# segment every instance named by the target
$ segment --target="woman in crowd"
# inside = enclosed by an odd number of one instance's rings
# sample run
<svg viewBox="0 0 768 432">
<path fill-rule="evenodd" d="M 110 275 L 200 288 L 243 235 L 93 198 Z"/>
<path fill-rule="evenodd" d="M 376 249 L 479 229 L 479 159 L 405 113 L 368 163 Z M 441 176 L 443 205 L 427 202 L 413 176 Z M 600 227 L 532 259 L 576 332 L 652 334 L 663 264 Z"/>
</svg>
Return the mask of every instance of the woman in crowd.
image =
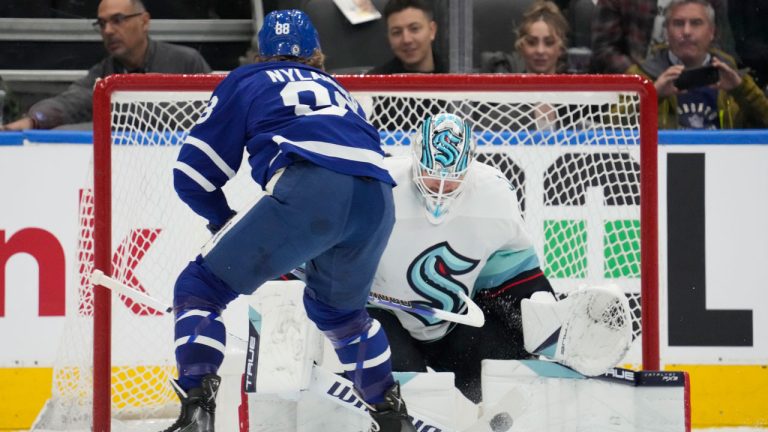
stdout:
<svg viewBox="0 0 768 432">
<path fill-rule="evenodd" d="M 535 2 L 527 9 L 517 30 L 517 37 L 514 44 L 515 52 L 510 55 L 502 52 L 484 53 L 482 72 L 501 73 L 544 73 L 548 74 L 565 73 L 567 66 L 566 55 L 569 26 L 567 21 L 556 4 L 549 0 Z"/>
<path fill-rule="evenodd" d="M 516 51 L 512 54 L 498 52 L 483 55 L 483 72 L 500 73 L 519 73 L 552 74 L 565 73 L 567 69 L 567 37 L 569 26 L 567 21 L 556 4 L 551 1 L 535 1 L 526 11 L 517 30 L 517 36 L 514 46 Z M 567 107 L 557 107 L 545 102 L 532 105 L 529 110 L 520 107 L 508 113 L 512 122 L 507 122 L 511 129 L 544 130 L 553 129 L 559 126 L 563 126 L 559 120 L 558 109 L 567 112 Z M 498 110 L 505 110 L 500 106 Z"/>
</svg>

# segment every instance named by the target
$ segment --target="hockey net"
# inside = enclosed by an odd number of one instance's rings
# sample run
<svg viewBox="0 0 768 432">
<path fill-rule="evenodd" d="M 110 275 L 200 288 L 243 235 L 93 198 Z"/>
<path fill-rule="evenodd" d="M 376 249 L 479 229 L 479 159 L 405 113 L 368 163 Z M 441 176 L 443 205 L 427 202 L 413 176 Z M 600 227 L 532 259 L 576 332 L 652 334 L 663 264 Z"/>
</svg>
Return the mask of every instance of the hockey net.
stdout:
<svg viewBox="0 0 768 432">
<path fill-rule="evenodd" d="M 340 77 L 341 83 L 353 93 L 378 129 L 387 152 L 405 152 L 418 122 L 431 112 L 448 111 L 461 114 L 472 122 L 481 160 L 497 166 L 515 187 L 520 206 L 547 275 L 561 296 L 582 285 L 613 283 L 624 289 L 632 309 L 634 343 L 623 363 L 658 369 L 656 235 L 656 133 L 655 95 L 649 82 L 633 76 L 438 75 L 432 76 Z M 94 102 L 94 184 L 82 189 L 76 277 L 68 287 L 67 331 L 54 371 L 53 395 L 37 422 L 36 430 L 72 430 L 93 424 L 93 430 L 128 430 L 132 420 L 172 418 L 178 414 L 178 401 L 167 381 L 175 376 L 173 317 L 90 285 L 88 278 L 94 267 L 170 305 L 175 277 L 209 237 L 204 222 L 174 195 L 171 172 L 180 144 L 206 105 L 211 92 L 222 76 L 173 76 L 151 75 L 111 76 L 97 84 Z M 259 190 L 243 170 L 224 189 L 234 209 L 252 200 Z"/>
</svg>

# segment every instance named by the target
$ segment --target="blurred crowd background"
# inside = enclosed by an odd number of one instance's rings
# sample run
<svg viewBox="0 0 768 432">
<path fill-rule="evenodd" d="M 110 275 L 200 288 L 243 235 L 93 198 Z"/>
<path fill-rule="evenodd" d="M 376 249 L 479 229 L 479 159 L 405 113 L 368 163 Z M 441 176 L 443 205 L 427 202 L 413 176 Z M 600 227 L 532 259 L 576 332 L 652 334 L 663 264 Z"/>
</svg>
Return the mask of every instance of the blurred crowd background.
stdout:
<svg viewBox="0 0 768 432">
<path fill-rule="evenodd" d="M 343 14 L 339 4 L 365 5 L 357 0 L 146 0 L 143 5 L 150 20 L 149 37 L 153 40 L 189 47 L 199 52 L 213 72 L 227 72 L 253 59 L 255 34 L 265 13 L 278 9 L 298 8 L 309 14 L 318 29 L 326 59 L 326 70 L 338 74 L 355 74 L 371 72 L 390 73 L 398 69 L 379 69 L 398 56 L 387 8 L 397 14 L 404 9 L 426 6 L 430 9 L 425 18 L 435 24 L 430 46 L 435 60 L 431 70 L 404 72 L 499 73 L 551 73 L 533 70 L 533 59 L 526 64 L 526 48 L 531 58 L 536 57 L 534 43 L 552 46 L 553 35 L 558 55 L 556 73 L 637 73 L 648 75 L 659 83 L 663 69 L 656 75 L 642 64 L 652 58 L 655 48 L 666 43 L 665 13 L 672 0 L 552 0 L 370 0 L 381 18 L 354 24 Z M 97 27 L 101 0 L 6 0 L 0 3 L 0 76 L 4 93 L 2 125 L 30 115 L 29 110 L 35 103 L 61 93 L 107 55 L 104 32 L 116 25 Z M 715 37 L 710 47 L 740 76 L 749 76 L 764 99 L 768 81 L 768 0 L 711 0 L 715 21 Z M 541 21 L 547 25 L 540 42 L 536 37 L 532 22 Z M 768 116 L 762 100 L 758 100 L 752 116 Z M 729 127 L 762 127 L 760 119 Z M 119 0 L 131 5 L 132 0 Z"/>
</svg>

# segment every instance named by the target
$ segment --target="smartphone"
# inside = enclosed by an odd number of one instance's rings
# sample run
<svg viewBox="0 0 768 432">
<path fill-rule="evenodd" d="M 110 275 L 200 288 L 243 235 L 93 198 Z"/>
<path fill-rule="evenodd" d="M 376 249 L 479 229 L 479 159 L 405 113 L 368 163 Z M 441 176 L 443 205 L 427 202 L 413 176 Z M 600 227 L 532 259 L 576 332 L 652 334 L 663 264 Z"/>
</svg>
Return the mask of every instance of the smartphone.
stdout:
<svg viewBox="0 0 768 432">
<path fill-rule="evenodd" d="M 693 88 L 701 87 L 716 83 L 719 79 L 719 73 L 717 68 L 713 66 L 705 66 L 691 69 L 685 69 L 674 82 L 675 87 L 681 90 L 685 90 Z"/>
</svg>

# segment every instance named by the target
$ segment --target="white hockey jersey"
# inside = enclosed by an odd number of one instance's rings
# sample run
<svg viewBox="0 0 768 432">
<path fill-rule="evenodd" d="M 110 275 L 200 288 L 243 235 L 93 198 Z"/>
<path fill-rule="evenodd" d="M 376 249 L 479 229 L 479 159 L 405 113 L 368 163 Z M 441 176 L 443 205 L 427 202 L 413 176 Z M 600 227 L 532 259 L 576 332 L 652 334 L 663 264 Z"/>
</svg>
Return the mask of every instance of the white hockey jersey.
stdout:
<svg viewBox="0 0 768 432">
<path fill-rule="evenodd" d="M 522 272 L 538 267 L 539 262 L 528 234 L 524 227 L 515 192 L 499 170 L 476 161 L 472 163 L 465 180 L 464 191 L 451 205 L 441 224 L 435 225 L 428 221 L 421 195 L 412 181 L 411 157 L 393 157 L 385 159 L 385 165 L 398 185 L 394 190 L 396 222 L 375 276 L 372 291 L 400 299 L 461 313 L 466 310 L 466 306 L 455 294 L 459 288 L 473 297 L 481 290 L 495 288 Z M 403 326 L 418 340 L 433 340 L 441 338 L 451 329 L 451 323 L 403 311 L 394 311 Z"/>
</svg>

